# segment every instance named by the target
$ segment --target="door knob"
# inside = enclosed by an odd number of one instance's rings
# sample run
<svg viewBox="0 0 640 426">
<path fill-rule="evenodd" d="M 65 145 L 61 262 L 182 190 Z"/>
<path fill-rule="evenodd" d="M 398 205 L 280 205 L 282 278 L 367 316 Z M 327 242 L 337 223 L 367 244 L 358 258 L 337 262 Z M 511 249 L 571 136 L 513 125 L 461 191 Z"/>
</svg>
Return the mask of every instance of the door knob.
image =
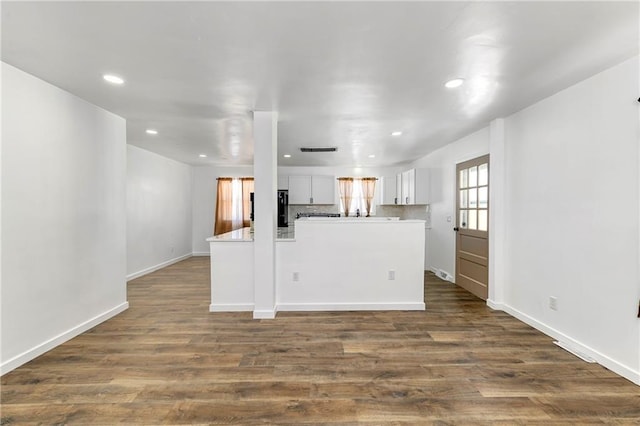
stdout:
<svg viewBox="0 0 640 426">
<path fill-rule="evenodd" d="M 457 231 L 458 233 L 459 229 L 458 227 L 454 227 L 453 229 L 456 233 Z"/>
</svg>

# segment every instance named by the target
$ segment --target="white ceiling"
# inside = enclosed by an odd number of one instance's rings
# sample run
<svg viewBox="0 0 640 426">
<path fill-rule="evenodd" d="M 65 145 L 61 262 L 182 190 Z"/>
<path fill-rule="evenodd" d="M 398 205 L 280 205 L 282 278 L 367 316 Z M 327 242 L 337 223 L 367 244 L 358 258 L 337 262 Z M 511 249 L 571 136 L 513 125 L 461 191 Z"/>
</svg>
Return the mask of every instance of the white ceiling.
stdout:
<svg viewBox="0 0 640 426">
<path fill-rule="evenodd" d="M 127 143 L 191 164 L 252 164 L 253 158 L 251 111 L 271 110 L 279 112 L 278 145 L 280 165 L 382 166 L 409 162 L 486 125 L 493 118 L 505 116 L 638 53 L 639 7 L 637 2 L 577 2 L 117 2 L 15 2 L 2 2 L 2 60 L 127 119 Z M 303 154 L 298 150 L 303 146 L 337 146 L 337 153 Z M 121 87 L 112 86 L 102 80 L 103 73 L 119 74 L 127 81 Z M 455 77 L 464 77 L 467 83 L 456 89 L 445 89 L 444 82 Z M 147 128 L 158 129 L 158 136 L 145 134 Z M 391 137 L 394 130 L 403 130 L 403 136 Z"/>
</svg>

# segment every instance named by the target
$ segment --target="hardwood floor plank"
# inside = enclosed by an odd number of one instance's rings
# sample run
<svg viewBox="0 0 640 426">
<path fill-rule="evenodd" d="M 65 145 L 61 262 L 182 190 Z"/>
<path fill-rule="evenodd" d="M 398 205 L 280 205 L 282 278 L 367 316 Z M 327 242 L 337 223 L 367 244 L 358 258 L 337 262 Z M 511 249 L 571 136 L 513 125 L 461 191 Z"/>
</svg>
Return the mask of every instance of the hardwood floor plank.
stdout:
<svg viewBox="0 0 640 426">
<path fill-rule="evenodd" d="M 209 258 L 196 256 L 128 283 L 130 309 L 0 378 L 0 424 L 227 424 L 438 425 L 457 424 L 507 425 L 640 424 L 640 388 L 596 364 L 586 363 L 553 344 L 550 338 L 502 312 L 491 311 L 480 299 L 428 273 L 424 276 L 427 311 L 374 312 L 280 312 L 275 320 L 253 320 L 250 312 L 209 313 Z"/>
<path fill-rule="evenodd" d="M 624 418 L 632 419 L 640 424 L 640 394 L 623 397 L 616 395 L 583 396 L 579 397 L 569 394 L 561 394 L 552 396 L 533 397 L 532 400 L 541 404 L 550 413 L 555 415 L 570 416 L 584 416 Z"/>
<path fill-rule="evenodd" d="M 357 401 L 358 419 L 366 421 L 383 421 L 396 419 L 406 421 L 433 421 L 438 420 L 459 422 L 464 421 L 486 421 L 517 419 L 522 421 L 537 420 L 550 420 L 551 418 L 543 408 L 528 398 L 421 398 L 415 399 L 403 398 L 392 401 L 388 400 L 380 401 L 375 401 L 368 399 Z"/>
<path fill-rule="evenodd" d="M 314 383 L 311 388 L 310 397 L 315 398 L 324 398 L 331 399 L 335 398 L 359 400 L 368 399 L 377 401 L 388 400 L 395 400 L 399 398 L 417 399 L 438 398 L 475 398 L 480 396 L 478 389 L 467 380 L 459 378 L 444 383 L 440 381 L 430 380 L 416 381 L 418 380 L 395 382 L 397 381 L 372 382 L 364 383 L 359 381 L 351 382 L 344 381 L 321 383 Z"/>
<path fill-rule="evenodd" d="M 305 382 L 247 381 L 239 382 L 215 383 L 209 382 L 195 386 L 191 383 L 174 383 L 168 384 L 164 383 L 144 386 L 137 395 L 136 400 L 142 402 L 150 400 L 157 401 L 173 401 L 180 400 L 199 401 L 203 402 L 213 400 L 219 401 L 232 400 L 255 400 L 266 401 L 308 399 L 311 392 L 311 384 Z"/>
<path fill-rule="evenodd" d="M 211 424 L 291 424 L 297 425 L 304 424 L 330 424 L 328 423 L 343 424 L 355 418 L 356 414 L 355 402 L 348 400 L 300 400 L 263 402 L 251 400 L 239 401 L 211 401 L 207 402 L 193 401 L 186 401 L 178 403 L 165 419 L 168 423 L 194 423 L 205 422 Z"/>
<path fill-rule="evenodd" d="M 28 395 L 39 403 L 60 404 L 97 403 L 123 403 L 132 402 L 140 392 L 138 388 L 109 384 L 94 384 L 50 385 L 35 384 L 31 385 L 3 385 L 2 390 L 2 404 L 24 403 L 25 396 Z"/>
</svg>

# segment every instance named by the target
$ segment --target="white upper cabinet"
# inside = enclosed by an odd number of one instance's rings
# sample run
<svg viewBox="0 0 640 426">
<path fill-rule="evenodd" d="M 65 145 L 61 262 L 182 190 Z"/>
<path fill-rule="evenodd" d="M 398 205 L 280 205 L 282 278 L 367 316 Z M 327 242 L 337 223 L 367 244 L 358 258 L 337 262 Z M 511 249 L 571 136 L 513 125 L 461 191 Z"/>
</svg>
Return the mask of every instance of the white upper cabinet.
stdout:
<svg viewBox="0 0 640 426">
<path fill-rule="evenodd" d="M 406 186 L 406 193 L 403 193 L 404 204 L 411 205 L 424 205 L 430 203 L 430 190 L 429 169 L 411 169 L 403 173 L 403 192 Z M 404 180 L 406 175 L 407 182 L 405 186 Z"/>
<path fill-rule="evenodd" d="M 390 205 L 399 204 L 400 200 L 398 195 L 396 183 L 397 179 L 396 175 L 389 176 L 383 176 L 381 179 L 380 204 L 385 205 Z"/>
<path fill-rule="evenodd" d="M 286 176 L 278 175 L 277 182 L 277 189 L 280 190 L 287 190 L 289 189 L 288 176 Z"/>
<path fill-rule="evenodd" d="M 407 205 L 414 204 L 415 196 L 415 169 L 410 169 L 412 170 L 404 171 L 402 174 L 401 195 L 402 194 L 401 200 L 401 204 Z"/>
<path fill-rule="evenodd" d="M 289 200 L 289 204 L 311 204 L 311 176 L 289 176 L 288 179 Z"/>
<path fill-rule="evenodd" d="M 312 204 L 336 204 L 335 193 L 336 180 L 334 176 L 315 175 L 311 177 L 311 186 Z"/>
<path fill-rule="evenodd" d="M 382 193 L 380 199 L 382 204 L 413 205 L 421 205 L 430 203 L 430 196 L 429 192 L 430 186 L 428 169 L 411 169 L 393 176 L 384 176 L 382 179 Z"/>
<path fill-rule="evenodd" d="M 329 204 L 331 205 L 336 203 L 335 194 L 335 188 L 336 182 L 334 176 L 317 175 L 311 176 L 301 176 L 294 175 L 288 176 L 289 204 Z"/>
</svg>

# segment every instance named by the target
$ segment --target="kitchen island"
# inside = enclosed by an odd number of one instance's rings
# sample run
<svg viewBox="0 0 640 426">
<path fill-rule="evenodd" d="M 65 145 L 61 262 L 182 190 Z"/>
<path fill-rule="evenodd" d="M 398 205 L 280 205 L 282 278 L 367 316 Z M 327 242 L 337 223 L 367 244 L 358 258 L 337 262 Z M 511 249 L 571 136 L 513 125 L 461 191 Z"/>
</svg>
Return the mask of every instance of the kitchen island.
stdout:
<svg viewBox="0 0 640 426">
<path fill-rule="evenodd" d="M 275 239 L 276 311 L 362 310 L 424 310 L 424 220 L 394 220 L 390 218 L 309 218 L 295 221 L 295 234 L 286 233 Z M 209 238 L 211 254 L 211 300 L 210 311 L 252 311 L 254 307 L 254 279 L 253 268 L 254 254 L 252 233 L 248 228 Z"/>
</svg>

